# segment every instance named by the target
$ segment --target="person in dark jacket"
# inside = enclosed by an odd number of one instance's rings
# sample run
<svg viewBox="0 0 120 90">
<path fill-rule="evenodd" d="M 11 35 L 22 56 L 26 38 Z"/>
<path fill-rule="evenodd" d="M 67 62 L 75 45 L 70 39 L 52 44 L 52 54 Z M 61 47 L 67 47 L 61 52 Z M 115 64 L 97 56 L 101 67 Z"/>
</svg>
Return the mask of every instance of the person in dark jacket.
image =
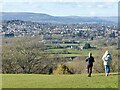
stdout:
<svg viewBox="0 0 120 90">
<path fill-rule="evenodd" d="M 89 53 L 89 55 L 86 59 L 87 65 L 88 77 L 91 77 L 93 64 L 94 62 L 94 56 L 93 58 L 92 53 Z"/>
</svg>

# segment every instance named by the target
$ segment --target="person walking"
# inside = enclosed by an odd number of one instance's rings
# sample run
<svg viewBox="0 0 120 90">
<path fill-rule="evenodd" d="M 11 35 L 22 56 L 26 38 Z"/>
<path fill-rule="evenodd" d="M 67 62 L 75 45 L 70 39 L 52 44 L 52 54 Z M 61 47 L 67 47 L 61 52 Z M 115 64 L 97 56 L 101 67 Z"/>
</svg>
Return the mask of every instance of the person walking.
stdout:
<svg viewBox="0 0 120 90">
<path fill-rule="evenodd" d="M 93 62 L 96 62 L 94 60 L 94 56 L 93 58 L 92 53 L 89 53 L 89 56 L 86 58 L 87 66 L 88 77 L 91 77 L 92 72 Z"/>
<path fill-rule="evenodd" d="M 105 72 L 106 76 L 108 76 L 110 72 L 110 66 L 112 58 L 112 57 L 109 51 L 107 49 L 106 51 L 102 58 L 104 64 Z"/>
</svg>

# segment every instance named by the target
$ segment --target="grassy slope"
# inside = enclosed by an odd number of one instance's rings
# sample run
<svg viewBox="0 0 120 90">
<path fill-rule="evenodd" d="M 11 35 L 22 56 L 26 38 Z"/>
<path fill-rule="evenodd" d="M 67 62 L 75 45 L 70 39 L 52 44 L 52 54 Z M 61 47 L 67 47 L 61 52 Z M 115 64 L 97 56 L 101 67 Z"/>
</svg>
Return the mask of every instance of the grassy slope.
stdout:
<svg viewBox="0 0 120 90">
<path fill-rule="evenodd" d="M 87 77 L 87 74 L 83 74 L 79 75 L 81 74 L 73 75 L 49 75 L 33 74 L 6 74 L 2 75 L 3 79 L 2 86 L 3 84 L 3 88 L 117 88 L 118 86 L 118 75 L 117 75 L 114 73 L 107 77 L 103 75 L 105 74 L 93 74 L 92 77 Z"/>
</svg>

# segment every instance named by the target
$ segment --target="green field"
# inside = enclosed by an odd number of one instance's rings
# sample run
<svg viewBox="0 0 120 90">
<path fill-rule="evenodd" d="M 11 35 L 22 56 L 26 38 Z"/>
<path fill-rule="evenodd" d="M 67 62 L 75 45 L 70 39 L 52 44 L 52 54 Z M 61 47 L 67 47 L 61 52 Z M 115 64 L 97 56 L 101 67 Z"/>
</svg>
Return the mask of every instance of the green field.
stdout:
<svg viewBox="0 0 120 90">
<path fill-rule="evenodd" d="M 100 54 L 102 58 L 102 56 L 105 52 L 105 51 L 106 50 L 108 49 L 105 47 L 103 48 L 101 49 L 105 49 L 104 51 L 96 50 L 98 49 L 88 49 L 86 50 L 87 49 L 83 50 L 67 49 L 52 49 L 46 50 L 46 52 L 50 52 L 54 53 L 66 51 L 70 53 L 72 54 L 60 54 L 58 55 L 62 57 L 66 57 L 79 56 L 87 56 L 90 51 L 93 55 L 94 56 L 100 56 Z M 115 50 L 112 46 L 112 49 L 110 46 L 108 50 L 110 50 L 112 54 L 113 55 L 117 55 L 118 54 L 118 50 Z"/>
<path fill-rule="evenodd" d="M 89 50 L 87 49 L 87 50 L 75 50 L 75 49 L 49 49 L 49 50 L 46 50 L 46 52 L 52 52 L 52 53 L 63 52 L 63 51 L 66 51 L 72 54 L 74 54 L 74 56 L 85 56 L 88 55 L 89 52 L 92 52 L 94 56 L 94 55 L 97 56 L 99 51 L 95 49 L 94 50 Z M 62 54 L 66 56 L 65 54 Z M 71 56 L 71 55 L 69 54 Z M 73 55 L 72 56 L 73 56 Z"/>
<path fill-rule="evenodd" d="M 6 74 L 2 75 L 2 88 L 118 88 L 118 75 L 117 73 L 113 73 L 109 76 L 107 77 L 102 73 L 100 74 L 93 74 L 92 77 L 87 77 L 87 74 L 82 74 L 66 75 L 49 75 L 33 74 Z"/>
</svg>

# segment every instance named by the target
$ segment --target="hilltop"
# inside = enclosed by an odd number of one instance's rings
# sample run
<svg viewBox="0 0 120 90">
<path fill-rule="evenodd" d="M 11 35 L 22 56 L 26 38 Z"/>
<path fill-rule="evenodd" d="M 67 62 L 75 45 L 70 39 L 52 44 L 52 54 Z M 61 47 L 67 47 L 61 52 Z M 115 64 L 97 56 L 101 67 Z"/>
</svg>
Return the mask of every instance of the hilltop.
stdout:
<svg viewBox="0 0 120 90">
<path fill-rule="evenodd" d="M 82 23 L 102 23 L 100 22 L 105 23 L 109 23 L 107 22 L 112 23 L 117 23 L 118 19 L 117 20 L 117 16 L 107 17 L 89 17 L 73 16 L 54 16 L 42 13 L 36 13 L 20 12 L 1 12 L 2 14 L 2 19 L 5 20 L 17 20 L 32 21 L 36 22 L 49 23 L 60 23 L 58 24 L 63 23 L 71 24 Z"/>
<path fill-rule="evenodd" d="M 87 74 L 82 74 L 66 75 L 50 75 L 34 74 L 3 74 L 2 77 L 2 87 L 5 88 L 118 88 L 118 74 L 116 73 L 111 73 L 111 75 L 107 77 L 102 73 L 98 74 L 93 74 L 92 77 L 87 77 Z"/>
</svg>

